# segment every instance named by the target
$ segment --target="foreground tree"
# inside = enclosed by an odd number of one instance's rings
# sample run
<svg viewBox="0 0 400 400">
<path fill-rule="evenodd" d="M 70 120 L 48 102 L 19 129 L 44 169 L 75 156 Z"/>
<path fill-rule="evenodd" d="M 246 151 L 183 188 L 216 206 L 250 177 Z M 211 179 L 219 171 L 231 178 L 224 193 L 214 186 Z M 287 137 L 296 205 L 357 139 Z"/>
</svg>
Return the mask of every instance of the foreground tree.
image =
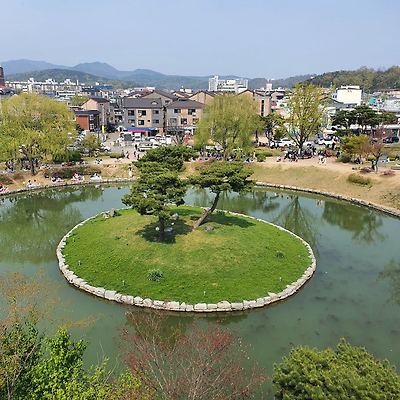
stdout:
<svg viewBox="0 0 400 400">
<path fill-rule="evenodd" d="M 195 135 L 195 140 L 196 144 L 203 145 L 210 143 L 215 143 L 221 146 L 225 160 L 230 156 L 234 154 L 234 149 L 239 149 L 245 153 L 252 149 L 252 134 L 262 129 L 262 122 L 257 114 L 257 106 L 253 98 L 232 94 L 222 94 L 216 96 L 211 103 L 204 110 L 204 114 L 199 123 L 198 130 Z"/>
<path fill-rule="evenodd" d="M 35 175 L 35 160 L 43 159 L 66 150 L 67 146 L 73 143 L 76 133 L 73 113 L 70 112 L 65 104 L 54 101 L 47 97 L 34 94 L 23 94 L 17 96 L 13 96 L 2 103 L 0 133 L 0 150 L 3 159 L 10 160 L 15 160 L 21 155 L 28 160 L 32 175 Z"/>
<path fill-rule="evenodd" d="M 133 183 L 130 194 L 125 195 L 122 200 L 124 204 L 130 206 L 143 215 L 154 215 L 158 217 L 159 223 L 159 243 L 164 240 L 165 221 L 170 218 L 170 205 L 174 204 L 178 206 L 184 204 L 184 199 L 187 189 L 187 183 L 180 178 L 177 172 L 172 171 L 156 162 L 143 162 L 137 165 L 140 173 L 137 181 Z"/>
<path fill-rule="evenodd" d="M 55 295 L 57 286 L 41 272 L 30 279 L 19 273 L 9 273 L 0 279 L 1 304 L 0 333 L 0 398 L 9 400 L 20 399 L 43 399 L 80 400 L 142 398 L 149 398 L 147 389 L 129 373 L 117 375 L 112 371 L 106 369 L 106 358 L 97 366 L 86 370 L 83 366 L 83 356 L 88 344 L 81 340 L 73 341 L 64 324 L 71 325 L 69 321 L 54 318 L 55 309 L 59 312 L 60 301 Z M 53 324 L 56 328 L 56 334 L 51 333 Z M 56 327 L 62 323 L 64 327 Z"/>
<path fill-rule="evenodd" d="M 274 365 L 275 373 L 273 379 L 277 399 L 312 399 L 316 398 L 333 399 L 368 399 L 383 398 L 394 399 L 400 397 L 400 378 L 395 372 L 395 367 L 390 365 L 387 360 L 377 361 L 363 348 L 352 347 L 343 338 L 338 345 L 336 351 L 329 349 L 322 351 L 299 346 L 291 351 L 289 357 L 283 357 L 283 363 L 279 365 Z"/>
<path fill-rule="evenodd" d="M 185 330 L 182 326 L 174 327 L 168 326 L 165 314 L 153 313 L 132 312 L 127 314 L 127 324 L 121 325 L 120 334 L 125 363 L 133 375 L 142 377 L 144 386 L 153 390 L 156 397 L 167 399 L 187 398 L 192 399 L 238 399 L 249 398 L 260 385 L 268 378 L 262 369 L 254 365 L 246 370 L 243 365 L 247 357 L 241 346 L 240 339 L 230 331 L 215 324 L 209 324 L 206 328 L 202 328 L 196 323 L 187 326 Z"/>
<path fill-rule="evenodd" d="M 190 184 L 196 187 L 204 189 L 206 188 L 216 195 L 210 208 L 205 209 L 204 213 L 194 225 L 194 229 L 200 226 L 208 216 L 214 212 L 217 206 L 221 193 L 227 191 L 233 191 L 239 193 L 250 191 L 254 185 L 254 181 L 247 179 L 254 173 L 241 162 L 225 162 L 214 162 L 209 166 L 201 170 L 199 174 L 195 176 L 191 176 L 189 179 Z"/>
<path fill-rule="evenodd" d="M 321 89 L 311 84 L 307 86 L 300 84 L 296 84 L 294 89 L 289 95 L 288 105 L 289 113 L 289 117 L 287 121 L 288 127 L 289 135 L 299 148 L 302 148 L 305 142 L 308 141 L 311 136 L 316 135 L 320 132 L 323 125 L 325 106 L 324 102 L 321 100 L 322 94 Z"/>
</svg>

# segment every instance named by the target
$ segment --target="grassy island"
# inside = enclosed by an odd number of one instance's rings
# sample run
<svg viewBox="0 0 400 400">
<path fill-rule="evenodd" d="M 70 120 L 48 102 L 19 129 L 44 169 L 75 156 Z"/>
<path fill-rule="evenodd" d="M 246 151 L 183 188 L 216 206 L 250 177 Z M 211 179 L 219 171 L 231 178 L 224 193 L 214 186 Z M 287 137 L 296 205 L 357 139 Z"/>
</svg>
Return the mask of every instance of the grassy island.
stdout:
<svg viewBox="0 0 400 400">
<path fill-rule="evenodd" d="M 206 224 L 192 231 L 193 224 L 203 213 L 203 209 L 192 207 L 178 207 L 171 211 L 180 215 L 178 220 L 169 219 L 165 226 L 173 228 L 173 234 L 167 235 L 164 242 L 157 242 L 157 233 L 158 219 L 153 216 L 142 216 L 130 209 L 120 210 L 116 216 L 105 219 L 100 215 L 74 230 L 67 240 L 63 253 L 70 270 L 91 285 L 126 294 L 156 300 L 185 302 L 189 304 L 205 303 L 216 303 L 220 301 L 239 302 L 267 296 L 269 292 L 277 293 L 285 289 L 287 285 L 299 279 L 310 265 L 309 251 L 302 242 L 287 232 L 260 221 L 219 211 L 210 216 Z M 206 231 L 204 227 L 212 227 L 214 230 Z"/>
</svg>

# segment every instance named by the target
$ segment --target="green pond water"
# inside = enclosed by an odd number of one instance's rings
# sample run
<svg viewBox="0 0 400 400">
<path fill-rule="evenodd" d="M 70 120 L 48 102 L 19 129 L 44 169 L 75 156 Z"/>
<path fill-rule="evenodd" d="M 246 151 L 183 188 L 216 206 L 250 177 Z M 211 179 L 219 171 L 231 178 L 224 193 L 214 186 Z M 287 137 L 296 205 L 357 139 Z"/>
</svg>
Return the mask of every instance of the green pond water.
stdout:
<svg viewBox="0 0 400 400">
<path fill-rule="evenodd" d="M 388 358 L 390 362 L 400 366 L 400 267 L 399 220 L 375 211 L 327 198 L 298 193 L 261 189 L 245 195 L 230 194 L 222 196 L 218 208 L 243 213 L 281 225 L 304 238 L 312 247 L 317 259 L 317 271 L 309 283 L 295 296 L 274 306 L 237 314 L 225 315 L 223 323 L 238 331 L 248 349 L 249 356 L 263 366 L 271 376 L 274 363 L 279 363 L 282 357 L 289 354 L 291 348 L 300 344 L 318 348 L 335 347 L 342 336 L 355 346 L 363 346 L 377 358 Z M 129 186 L 91 186 L 56 188 L 0 198 L 0 272 L 19 270 L 30 276 L 42 269 L 47 271 L 49 277 L 61 284 L 60 296 L 68 302 L 74 320 L 92 315 L 99 316 L 97 322 L 84 329 L 74 330 L 73 335 L 77 337 L 84 335 L 91 343 L 86 355 L 86 364 L 95 364 L 104 352 L 113 359 L 118 353 L 116 341 L 118 323 L 124 320 L 125 307 L 102 300 L 81 292 L 68 284 L 59 272 L 55 251 L 57 244 L 65 233 L 82 220 L 106 210 L 124 207 L 120 200 L 129 190 Z M 207 192 L 190 190 L 186 198 L 187 205 L 208 206 L 211 200 Z M 190 323 L 194 317 L 186 315 L 172 316 L 172 322 Z M 199 315 L 203 323 L 221 319 L 221 315 Z M 268 383 L 262 390 L 270 398 Z"/>
</svg>

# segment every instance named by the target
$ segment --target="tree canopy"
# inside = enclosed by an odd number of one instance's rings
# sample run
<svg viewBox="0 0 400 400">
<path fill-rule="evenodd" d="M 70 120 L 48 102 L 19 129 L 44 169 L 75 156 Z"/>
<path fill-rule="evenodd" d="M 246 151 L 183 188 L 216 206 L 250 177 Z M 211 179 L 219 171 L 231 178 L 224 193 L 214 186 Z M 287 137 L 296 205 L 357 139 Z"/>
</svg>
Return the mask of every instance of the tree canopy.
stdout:
<svg viewBox="0 0 400 400">
<path fill-rule="evenodd" d="M 203 116 L 199 123 L 198 130 L 195 134 L 195 140 L 196 144 L 204 145 L 211 142 L 217 144 L 222 147 L 223 153 L 225 159 L 234 154 L 234 149 L 239 149 L 245 153 L 252 149 L 252 134 L 262 129 L 262 122 L 257 114 L 257 106 L 254 99 L 243 95 L 227 94 L 221 94 L 216 96 L 209 105 L 205 107 Z"/>
<path fill-rule="evenodd" d="M 390 365 L 388 361 L 377 361 L 363 348 L 353 347 L 342 338 L 336 350 L 330 349 L 320 351 L 306 347 L 299 346 L 291 351 L 289 357 L 283 357 L 283 361 L 280 365 L 274 364 L 274 370 L 273 383 L 276 390 L 275 398 L 280 399 L 311 399 L 318 398 L 339 400 L 343 399 L 364 399 L 387 398 L 394 399 L 400 397 L 400 378 L 395 372 L 395 367 Z"/>
<path fill-rule="evenodd" d="M 54 101 L 47 97 L 34 94 L 23 94 L 17 96 L 13 96 L 2 103 L 0 133 L 0 146 L 1 158 L 4 160 L 14 160 L 21 156 L 27 158 L 31 168 L 32 176 L 34 173 L 35 163 L 35 159 L 42 159 L 56 154 L 65 150 L 73 142 L 76 133 L 75 128 L 74 115 L 70 112 L 65 104 Z"/>
<path fill-rule="evenodd" d="M 216 209 L 221 193 L 225 191 L 232 191 L 242 193 L 251 190 L 254 185 L 254 181 L 247 179 L 254 173 L 241 162 L 215 162 L 202 169 L 199 174 L 189 177 L 189 181 L 193 186 L 204 189 L 207 188 L 216 195 L 210 208 L 206 209 L 202 217 L 194 224 L 194 229 L 201 225 L 208 216 Z"/>
<path fill-rule="evenodd" d="M 164 239 L 165 220 L 170 218 L 170 205 L 174 204 L 178 206 L 184 204 L 184 199 L 187 189 L 187 182 L 183 180 L 179 177 L 177 172 L 171 170 L 166 167 L 155 162 L 143 162 L 137 165 L 140 173 L 136 182 L 134 182 L 131 188 L 131 193 L 124 196 L 122 202 L 136 210 L 142 215 L 151 214 L 157 216 L 159 221 L 159 237 L 158 239 L 161 243 Z"/>
<path fill-rule="evenodd" d="M 289 115 L 287 122 L 289 135 L 300 149 L 303 145 L 311 136 L 316 135 L 321 131 L 324 115 L 324 104 L 321 98 L 321 89 L 313 85 L 306 85 L 296 84 L 294 89 L 289 95 L 288 105 Z"/>
</svg>

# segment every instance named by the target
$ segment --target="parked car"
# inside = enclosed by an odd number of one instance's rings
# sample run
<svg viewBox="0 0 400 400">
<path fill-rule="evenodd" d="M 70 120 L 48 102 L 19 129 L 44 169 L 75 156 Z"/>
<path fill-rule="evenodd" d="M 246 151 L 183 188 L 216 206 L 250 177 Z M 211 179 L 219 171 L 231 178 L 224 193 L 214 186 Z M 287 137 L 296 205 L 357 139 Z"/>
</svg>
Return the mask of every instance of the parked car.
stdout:
<svg viewBox="0 0 400 400">
<path fill-rule="evenodd" d="M 383 139 L 383 142 L 388 144 L 397 143 L 399 142 L 399 137 L 395 136 L 389 136 L 391 137 L 387 137 Z"/>
<path fill-rule="evenodd" d="M 284 138 L 274 144 L 278 147 L 288 147 L 295 146 L 295 143 L 290 139 L 288 138 Z"/>
</svg>

